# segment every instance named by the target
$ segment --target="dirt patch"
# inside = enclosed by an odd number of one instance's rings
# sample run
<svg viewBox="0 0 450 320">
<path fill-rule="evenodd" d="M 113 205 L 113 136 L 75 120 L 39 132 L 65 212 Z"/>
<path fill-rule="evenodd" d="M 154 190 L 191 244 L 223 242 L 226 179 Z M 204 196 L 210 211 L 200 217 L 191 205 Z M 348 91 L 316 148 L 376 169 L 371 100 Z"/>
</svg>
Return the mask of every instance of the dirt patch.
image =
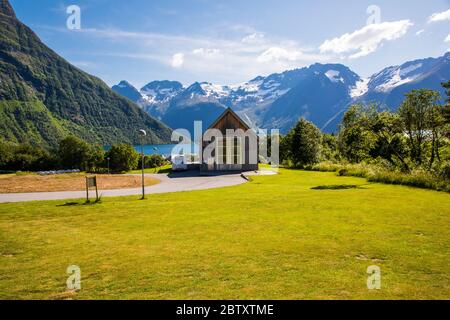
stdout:
<svg viewBox="0 0 450 320">
<path fill-rule="evenodd" d="M 21 175 L 23 176 L 9 175 L 0 177 L 0 193 L 17 193 L 40 192 L 65 191 L 80 191 L 85 190 L 86 183 L 85 174 L 68 174 L 45 176 L 31 175 Z M 132 188 L 137 188 L 141 186 L 141 176 L 119 175 L 97 175 L 98 186 L 99 190 L 106 190 Z M 153 178 L 145 178 L 145 185 L 148 186 L 157 184 L 161 181 Z"/>
</svg>

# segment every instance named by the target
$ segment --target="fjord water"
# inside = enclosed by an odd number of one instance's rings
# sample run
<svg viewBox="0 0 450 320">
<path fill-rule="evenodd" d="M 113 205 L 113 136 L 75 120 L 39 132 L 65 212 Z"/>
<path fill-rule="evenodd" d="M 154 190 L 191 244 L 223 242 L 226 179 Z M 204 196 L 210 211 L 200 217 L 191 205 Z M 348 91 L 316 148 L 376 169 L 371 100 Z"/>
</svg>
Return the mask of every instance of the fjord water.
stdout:
<svg viewBox="0 0 450 320">
<path fill-rule="evenodd" d="M 167 157 L 171 155 L 173 153 L 180 153 L 179 151 L 180 146 L 184 147 L 183 148 L 184 153 L 197 153 L 194 151 L 199 149 L 194 145 L 184 144 L 185 145 L 169 144 L 164 144 L 160 145 L 156 144 L 150 144 L 148 145 L 144 145 L 144 154 L 147 155 L 151 155 L 158 154 Z M 135 145 L 134 148 L 139 152 L 141 152 L 141 146 L 139 145 Z M 179 152 L 176 152 L 175 147 L 177 147 L 178 151 Z"/>
<path fill-rule="evenodd" d="M 144 146 L 144 155 L 153 155 L 158 154 L 167 157 L 175 153 L 179 154 L 182 147 L 183 148 L 182 153 L 187 154 L 191 154 L 198 153 L 198 146 L 195 144 L 190 145 L 188 144 L 180 144 L 182 145 L 174 144 L 149 144 Z M 137 152 L 141 152 L 141 145 L 133 145 Z M 112 147 L 106 146 L 104 148 L 106 152 Z"/>
</svg>

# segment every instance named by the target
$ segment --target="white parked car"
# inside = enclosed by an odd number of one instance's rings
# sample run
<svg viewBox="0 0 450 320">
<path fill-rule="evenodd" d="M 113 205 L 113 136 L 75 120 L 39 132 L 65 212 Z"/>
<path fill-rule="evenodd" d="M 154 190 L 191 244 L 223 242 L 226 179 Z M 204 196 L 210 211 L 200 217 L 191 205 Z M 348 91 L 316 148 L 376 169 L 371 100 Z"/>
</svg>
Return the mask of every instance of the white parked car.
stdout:
<svg viewBox="0 0 450 320">
<path fill-rule="evenodd" d="M 175 171 L 184 171 L 188 169 L 187 157 L 183 155 L 173 155 L 172 158 L 172 170 Z"/>
</svg>

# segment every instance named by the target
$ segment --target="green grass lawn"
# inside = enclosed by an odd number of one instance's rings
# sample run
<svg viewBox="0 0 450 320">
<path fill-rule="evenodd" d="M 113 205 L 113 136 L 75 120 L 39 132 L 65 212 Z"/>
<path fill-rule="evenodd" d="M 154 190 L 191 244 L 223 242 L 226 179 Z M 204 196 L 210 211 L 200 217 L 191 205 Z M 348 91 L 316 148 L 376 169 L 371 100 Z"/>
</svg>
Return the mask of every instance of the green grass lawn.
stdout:
<svg viewBox="0 0 450 320">
<path fill-rule="evenodd" d="M 281 175 L 254 177 L 252 182 L 240 186 L 211 190 L 150 196 L 148 200 L 140 201 L 136 197 L 108 198 L 98 205 L 64 205 L 63 201 L 41 202 L 17 204 L 0 204 L 0 298 L 89 299 L 380 299 L 417 299 L 450 298 L 450 194 L 401 186 L 368 184 L 364 178 L 338 177 L 333 173 L 327 173 L 281 170 Z M 66 292 L 66 267 L 77 264 L 81 269 L 82 289 L 76 293 Z M 368 290 L 366 286 L 366 268 L 371 265 L 380 266 L 382 275 L 382 290 Z"/>
<path fill-rule="evenodd" d="M 172 172 L 172 165 L 170 164 L 155 168 L 148 168 L 144 169 L 144 172 L 148 174 L 168 174 Z M 142 173 L 142 170 L 140 169 L 136 169 L 138 170 L 134 170 L 127 172 L 130 174 L 138 174 Z"/>
</svg>

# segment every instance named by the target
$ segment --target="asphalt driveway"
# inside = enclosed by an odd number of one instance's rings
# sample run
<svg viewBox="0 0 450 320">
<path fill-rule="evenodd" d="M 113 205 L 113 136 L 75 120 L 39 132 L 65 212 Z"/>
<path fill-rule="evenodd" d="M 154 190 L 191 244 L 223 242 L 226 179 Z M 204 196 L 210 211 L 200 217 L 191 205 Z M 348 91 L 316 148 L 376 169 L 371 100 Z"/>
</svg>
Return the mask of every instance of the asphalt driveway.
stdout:
<svg viewBox="0 0 450 320">
<path fill-rule="evenodd" d="M 202 176 L 197 172 L 183 172 L 185 173 L 163 174 L 146 174 L 146 176 L 162 181 L 159 184 L 146 187 L 146 194 L 156 194 L 188 191 L 201 190 L 239 185 L 248 181 L 239 174 L 216 175 Z M 0 194 L 0 203 L 36 201 L 41 200 L 57 200 L 80 199 L 86 197 L 86 191 L 68 191 L 64 192 L 50 192 L 28 193 L 18 193 Z M 112 197 L 123 196 L 140 195 L 142 191 L 141 187 L 131 189 L 99 190 L 99 194 L 103 197 Z M 95 192 L 91 192 L 92 197 Z"/>
</svg>

